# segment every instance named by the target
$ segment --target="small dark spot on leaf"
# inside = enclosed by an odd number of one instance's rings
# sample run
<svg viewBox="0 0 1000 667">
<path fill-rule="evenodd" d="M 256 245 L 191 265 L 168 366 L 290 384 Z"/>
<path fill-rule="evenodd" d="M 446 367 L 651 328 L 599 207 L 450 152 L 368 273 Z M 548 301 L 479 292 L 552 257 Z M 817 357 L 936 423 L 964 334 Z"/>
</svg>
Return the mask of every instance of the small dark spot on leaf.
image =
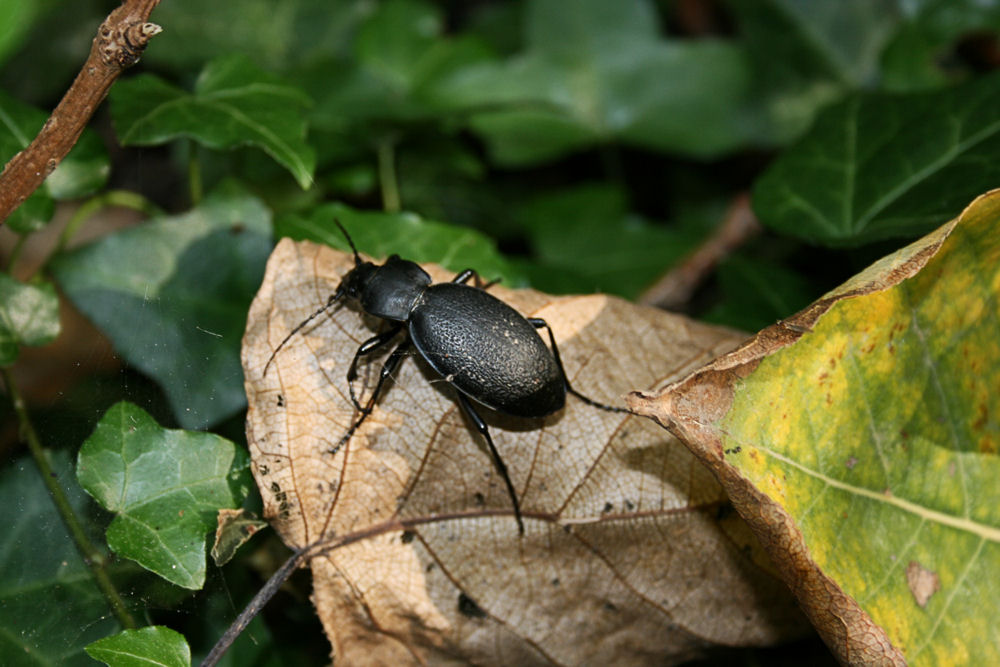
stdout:
<svg viewBox="0 0 1000 667">
<path fill-rule="evenodd" d="M 635 509 L 635 504 L 631 501 L 627 499 L 624 502 L 625 507 L 627 511 L 631 511 Z"/>
<path fill-rule="evenodd" d="M 608 513 L 612 511 L 613 511 L 614 507 L 612 503 L 608 502 L 606 502 L 602 510 L 602 513 Z"/>
<path fill-rule="evenodd" d="M 460 613 L 469 618 L 486 618 L 486 614 L 478 604 L 463 592 L 461 592 L 458 597 L 458 609 Z"/>
<path fill-rule="evenodd" d="M 403 532 L 400 539 L 403 544 L 408 544 L 414 541 L 415 536 L 414 532 L 408 530 Z"/>
<path fill-rule="evenodd" d="M 280 485 L 276 482 L 272 482 L 270 488 L 273 493 L 278 493 L 282 490 L 281 489 Z"/>
<path fill-rule="evenodd" d="M 277 406 L 280 407 L 284 407 L 284 399 L 283 395 L 279 394 L 277 396 Z"/>
<path fill-rule="evenodd" d="M 474 495 L 474 500 L 477 505 L 481 506 L 485 506 L 485 498 L 483 494 L 477 491 Z"/>
<path fill-rule="evenodd" d="M 551 583 L 552 586 L 559 586 L 560 584 L 560 579 L 557 577 L 552 579 L 550 583 Z"/>
<path fill-rule="evenodd" d="M 610 602 L 605 602 L 603 606 L 604 610 L 606 611 L 613 612 L 617 612 L 618 610 L 617 606 Z"/>
<path fill-rule="evenodd" d="M 245 230 L 245 224 L 238 222 L 230 226 L 230 232 L 233 234 L 242 234 Z"/>
<path fill-rule="evenodd" d="M 432 572 L 435 568 L 436 563 L 431 562 L 433 563 L 429 563 L 424 570 L 428 573 Z"/>
</svg>

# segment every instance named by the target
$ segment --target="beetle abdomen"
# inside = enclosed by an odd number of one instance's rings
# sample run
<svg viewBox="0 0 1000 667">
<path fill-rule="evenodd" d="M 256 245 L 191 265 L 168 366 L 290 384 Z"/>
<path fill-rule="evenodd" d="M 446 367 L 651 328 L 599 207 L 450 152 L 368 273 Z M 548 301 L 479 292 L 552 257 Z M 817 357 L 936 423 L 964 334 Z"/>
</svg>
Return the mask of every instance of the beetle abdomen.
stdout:
<svg viewBox="0 0 1000 667">
<path fill-rule="evenodd" d="M 532 325 L 514 309 L 485 291 L 461 284 L 442 283 L 429 286 L 409 316 L 409 333 L 414 345 L 433 368 L 466 395 L 487 406 L 513 416 L 538 417 L 550 414 L 562 408 L 565 403 L 565 383 L 552 354 Z"/>
</svg>

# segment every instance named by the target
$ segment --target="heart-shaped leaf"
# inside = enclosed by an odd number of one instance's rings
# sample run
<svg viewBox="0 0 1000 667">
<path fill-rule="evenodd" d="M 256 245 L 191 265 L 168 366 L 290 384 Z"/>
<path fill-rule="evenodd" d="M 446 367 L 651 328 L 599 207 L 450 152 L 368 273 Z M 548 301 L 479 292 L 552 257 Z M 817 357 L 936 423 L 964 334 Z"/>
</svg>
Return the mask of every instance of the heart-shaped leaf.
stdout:
<svg viewBox="0 0 1000 667">
<path fill-rule="evenodd" d="M 470 113 L 470 124 L 487 142 L 496 161 L 506 164 L 532 164 L 611 140 L 620 140 L 633 145 L 703 157 L 718 155 L 747 140 L 740 113 L 750 79 L 744 51 L 731 44 L 706 40 L 685 42 L 660 39 L 655 11 L 650 2 L 636 0 L 608 3 L 601 0 L 579 0 L 570 7 L 559 0 L 535 0 L 527 4 L 526 33 L 528 44 L 526 51 L 498 64 L 494 62 L 464 67 L 434 86 L 433 96 L 442 106 Z"/>
<path fill-rule="evenodd" d="M 310 187 L 315 166 L 315 151 L 305 143 L 306 125 L 302 110 L 311 102 L 304 93 L 260 70 L 245 57 L 234 55 L 215 60 L 208 64 L 196 81 L 193 94 L 175 87 L 152 74 L 144 74 L 119 82 L 110 92 L 111 112 L 120 141 L 125 145 L 157 145 L 187 136 L 211 148 L 232 148 L 242 145 L 252 145 L 260 148 L 291 172 L 303 189 Z"/>
<path fill-rule="evenodd" d="M 246 453 L 231 442 L 211 433 L 163 429 L 141 408 L 126 402 L 121 402 L 109 409 L 80 450 L 77 471 L 78 482 L 104 507 L 117 515 L 107 530 L 108 543 L 112 550 L 180 586 L 197 590 L 205 582 L 205 535 L 215 528 L 218 509 L 240 506 L 249 489 Z"/>
<path fill-rule="evenodd" d="M 154 378 L 164 388 L 178 422 L 186 428 L 205 428 L 244 408 L 246 398 L 238 384 L 239 374 L 238 345 L 247 306 L 259 282 L 270 246 L 270 212 L 255 198 L 234 187 L 224 187 L 208 196 L 199 207 L 183 215 L 160 218 L 109 236 L 59 257 L 51 265 L 67 297 L 111 338 L 118 352 L 131 364 Z"/>
<path fill-rule="evenodd" d="M 855 245 L 892 237 L 912 237 L 926 232 L 959 213 L 973 196 L 995 185 L 1000 177 L 1000 164 L 994 158 L 1000 149 L 1000 74 L 992 74 L 946 90 L 915 94 L 869 94 L 855 96 L 823 112 L 809 133 L 780 157 L 756 183 L 753 200 L 754 209 L 762 223 L 785 234 L 828 245 Z"/>
</svg>

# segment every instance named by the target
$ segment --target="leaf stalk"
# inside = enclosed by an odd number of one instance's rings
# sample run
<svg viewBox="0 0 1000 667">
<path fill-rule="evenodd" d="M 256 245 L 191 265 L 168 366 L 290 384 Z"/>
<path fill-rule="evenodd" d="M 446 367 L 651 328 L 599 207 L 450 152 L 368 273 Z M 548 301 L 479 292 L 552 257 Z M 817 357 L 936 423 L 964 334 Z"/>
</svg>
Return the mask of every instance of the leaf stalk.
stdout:
<svg viewBox="0 0 1000 667">
<path fill-rule="evenodd" d="M 137 624 L 111 580 L 106 570 L 107 560 L 101 552 L 89 539 L 67 496 L 50 464 L 48 451 L 44 448 L 32 423 L 22 396 L 16 385 L 10 368 L 6 367 L 0 370 L 2 376 L 19 422 L 21 433 L 26 442 L 44 483 L 59 513 L 84 561 L 90 569 L 100 590 L 107 600 L 113 612 L 124 628 L 135 629 Z"/>
</svg>

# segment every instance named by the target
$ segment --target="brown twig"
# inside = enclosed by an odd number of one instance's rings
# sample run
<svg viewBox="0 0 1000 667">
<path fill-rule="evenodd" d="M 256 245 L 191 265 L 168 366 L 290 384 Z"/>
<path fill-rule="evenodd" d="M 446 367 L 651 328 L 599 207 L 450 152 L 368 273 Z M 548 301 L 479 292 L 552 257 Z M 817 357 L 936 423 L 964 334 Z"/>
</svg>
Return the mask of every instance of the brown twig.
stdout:
<svg viewBox="0 0 1000 667">
<path fill-rule="evenodd" d="M 41 130 L 32 142 L 8 162 L 0 176 L 0 224 L 30 196 L 57 166 L 75 144 L 86 125 L 116 79 L 124 70 L 137 63 L 150 38 L 162 31 L 158 25 L 146 21 L 160 0 L 124 0 L 120 6 L 112 11 L 101 25 L 93 42 L 89 56 L 74 81 Z"/>
<path fill-rule="evenodd" d="M 729 207 L 723 222 L 700 246 L 644 292 L 639 299 L 640 303 L 668 309 L 677 308 L 687 303 L 694 291 L 719 263 L 735 249 L 760 232 L 761 227 L 751 209 L 749 196 L 745 193 L 738 196 Z"/>
</svg>

